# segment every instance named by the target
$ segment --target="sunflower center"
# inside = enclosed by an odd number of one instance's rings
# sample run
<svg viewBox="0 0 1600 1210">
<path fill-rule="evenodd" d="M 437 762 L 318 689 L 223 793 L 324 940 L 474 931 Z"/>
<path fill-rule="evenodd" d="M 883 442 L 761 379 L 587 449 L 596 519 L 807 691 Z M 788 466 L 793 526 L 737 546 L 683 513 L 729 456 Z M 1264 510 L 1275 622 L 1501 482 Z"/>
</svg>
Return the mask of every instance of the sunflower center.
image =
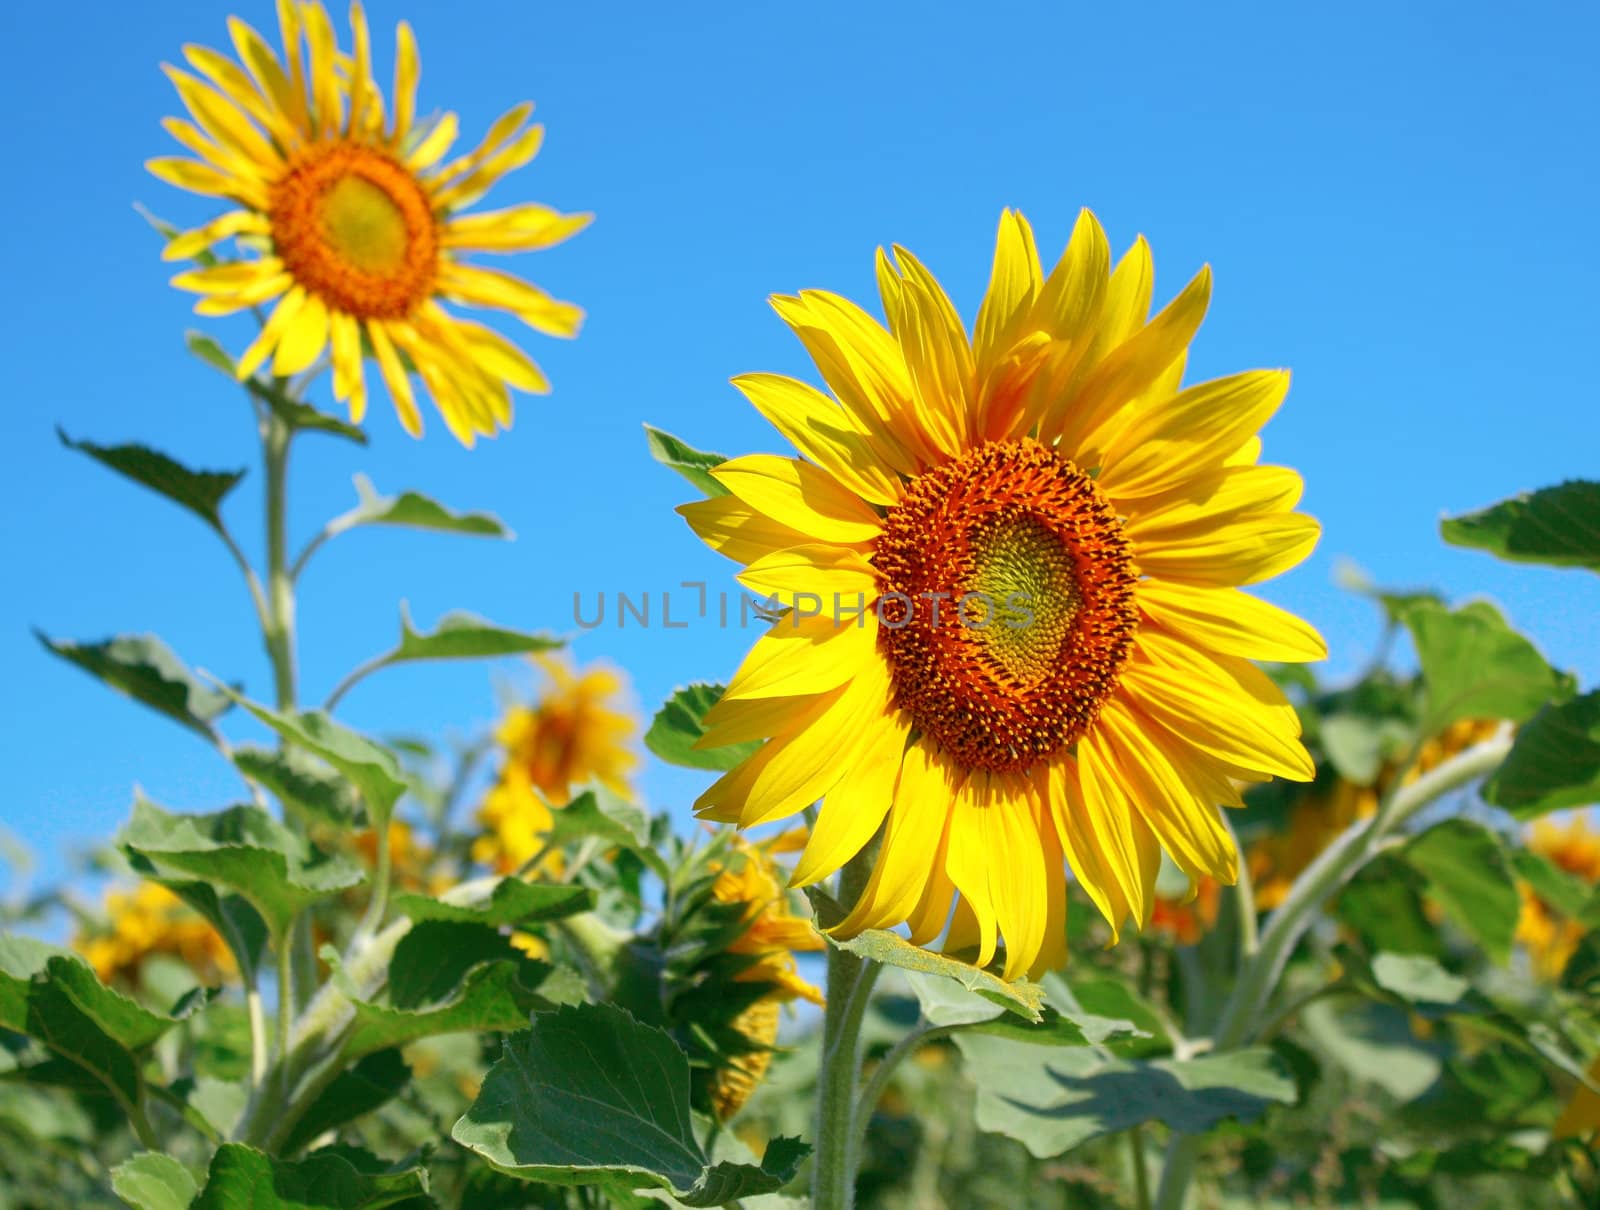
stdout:
<svg viewBox="0 0 1600 1210">
<path fill-rule="evenodd" d="M 431 292 L 439 257 L 437 222 L 427 194 L 415 176 L 395 160 L 372 148 L 342 141 L 316 145 L 298 154 L 273 192 L 269 214 L 275 248 L 294 280 L 333 307 L 362 319 L 396 319 L 405 317 Z"/>
<path fill-rule="evenodd" d="M 989 443 L 918 477 L 888 514 L 871 558 L 882 590 L 880 642 L 891 665 L 896 703 L 965 767 L 1003 771 L 1022 770 L 1075 741 L 1093 723 L 1127 656 L 1137 623 L 1131 548 L 1113 509 L 1090 478 L 1070 462 L 1031 440 Z"/>
</svg>

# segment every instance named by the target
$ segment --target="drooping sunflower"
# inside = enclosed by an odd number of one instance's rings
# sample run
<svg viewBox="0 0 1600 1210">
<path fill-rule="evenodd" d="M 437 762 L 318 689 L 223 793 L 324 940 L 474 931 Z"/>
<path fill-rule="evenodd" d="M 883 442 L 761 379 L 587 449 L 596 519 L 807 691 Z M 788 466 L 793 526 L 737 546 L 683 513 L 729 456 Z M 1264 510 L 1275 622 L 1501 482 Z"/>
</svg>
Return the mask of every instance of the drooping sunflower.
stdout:
<svg viewBox="0 0 1600 1210">
<path fill-rule="evenodd" d="M 502 756 L 495 781 L 477 815 L 484 832 L 473 844 L 472 859 L 506 873 L 518 868 L 544 847 L 542 837 L 554 823 L 550 805 L 566 804 L 577 787 L 594 780 L 622 794 L 627 788 L 627 775 L 638 759 L 628 744 L 637 731 L 637 721 L 619 704 L 626 688 L 619 673 L 601 664 L 575 670 L 559 659 L 534 657 L 547 681 L 533 705 L 510 707 L 495 734 Z"/>
<path fill-rule="evenodd" d="M 183 961 L 203 984 L 216 985 L 238 973 L 235 957 L 215 928 L 173 892 L 154 882 L 141 882 L 134 890 L 109 889 L 104 899 L 106 926 L 81 928 L 72 945 L 81 952 L 103 982 L 139 987 L 144 960 L 154 955 L 167 955 Z"/>
<path fill-rule="evenodd" d="M 1067 865 L 1114 929 L 1148 922 L 1162 847 L 1189 877 L 1235 881 L 1238 857 L 1218 808 L 1241 804 L 1234 782 L 1313 776 L 1293 707 L 1252 661 L 1323 659 L 1325 644 L 1305 621 L 1239 590 L 1297 565 L 1316 544 L 1318 523 L 1294 511 L 1303 486 L 1293 469 L 1260 465 L 1257 431 L 1282 403 L 1288 374 L 1261 370 L 1181 388 L 1188 345 L 1210 301 L 1208 268 L 1151 319 L 1151 252 L 1142 237 L 1113 269 L 1104 230 L 1085 211 L 1059 263 L 1046 275 L 1024 218 L 1002 215 L 990 283 L 970 338 L 935 277 L 905 249 L 877 256 L 886 326 L 839 295 L 811 290 L 773 302 L 812 356 L 829 392 L 768 373 L 733 380 L 803 457 L 756 455 L 728 460 L 711 473 L 730 493 L 680 509 L 705 542 L 743 564 L 742 584 L 795 607 L 757 642 L 708 719 L 707 747 L 762 738 L 763 747 L 700 796 L 701 815 L 752 826 L 822 803 L 794 877 L 812 884 L 848 862 L 884 827 L 870 879 L 837 932 L 908 923 L 918 945 L 937 939 L 987 965 L 1004 940 L 1006 978 L 1063 961 Z"/>
<path fill-rule="evenodd" d="M 237 364 L 243 380 L 269 359 L 276 375 L 298 375 L 329 352 L 335 393 L 359 423 L 368 400 L 363 358 L 370 351 L 407 432 L 420 435 L 422 422 L 409 372 L 416 370 L 452 433 L 466 445 L 512 423 L 511 388 L 545 394 L 549 381 L 520 348 L 490 328 L 447 311 L 444 302 L 506 310 L 539 333 L 575 336 L 584 313 L 511 274 L 465 262 L 464 254 L 524 252 L 551 247 L 581 230 L 592 218 L 531 203 L 473 215 L 461 214 L 503 176 L 533 159 L 543 140 L 543 126 L 527 124 L 533 105 L 519 104 L 494 123 L 477 149 L 445 161 L 459 130 L 455 113 L 419 123 L 415 99 L 420 70 L 416 41 L 407 22 L 398 25 L 392 113 L 373 75 L 368 28 L 359 2 L 351 6 L 352 49 L 340 50 L 327 12 L 316 0 L 278 0 L 282 58 L 247 23 L 228 19 L 238 62 L 213 49 L 186 45 L 185 56 L 196 74 L 165 66 L 193 120 L 166 118 L 163 125 L 196 159 L 169 156 L 147 162 L 152 174 L 185 190 L 228 200 L 238 207 L 168 242 L 165 258 L 189 259 L 232 237 L 261 253 L 179 273 L 172 284 L 201 295 L 196 312 L 214 316 L 272 305 L 262 331 Z"/>
</svg>

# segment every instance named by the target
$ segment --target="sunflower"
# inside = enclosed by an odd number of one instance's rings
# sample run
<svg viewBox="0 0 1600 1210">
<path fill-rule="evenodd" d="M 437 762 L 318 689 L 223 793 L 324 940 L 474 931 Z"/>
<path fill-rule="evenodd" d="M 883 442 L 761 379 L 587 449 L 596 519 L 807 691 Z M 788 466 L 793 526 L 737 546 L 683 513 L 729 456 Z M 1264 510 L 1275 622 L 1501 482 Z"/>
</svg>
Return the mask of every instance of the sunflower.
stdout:
<svg viewBox="0 0 1600 1210">
<path fill-rule="evenodd" d="M 500 177 L 533 159 L 543 139 L 543 126 L 527 124 L 532 104 L 518 105 L 495 122 L 477 149 L 445 161 L 459 130 L 453 112 L 427 123 L 417 121 L 418 48 L 408 23 L 398 24 L 392 114 L 373 76 L 368 30 L 360 4 L 351 5 L 352 49 L 340 50 L 327 11 L 313 0 L 278 0 L 283 49 L 281 59 L 256 31 L 235 17 L 228 24 L 238 62 L 210 48 L 185 46 L 192 73 L 165 65 L 193 121 L 168 117 L 163 126 L 196 158 L 157 158 L 146 165 L 158 178 L 186 190 L 228 200 L 238 207 L 168 242 L 166 260 L 194 258 L 230 237 L 262 252 L 244 259 L 204 265 L 175 276 L 173 285 L 200 294 L 197 313 L 216 316 L 273 305 L 260 334 L 238 362 L 238 376 L 245 380 L 270 358 L 274 375 L 298 375 L 330 352 L 334 393 L 359 423 L 368 398 L 362 357 L 370 350 L 406 431 L 420 435 L 422 423 L 409 373 L 415 368 L 452 433 L 466 445 L 512 423 L 511 388 L 546 394 L 547 378 L 519 347 L 487 327 L 449 313 L 442 302 L 506 310 L 540 333 L 574 337 L 584 313 L 511 274 L 465 262 L 463 254 L 525 252 L 553 246 L 584 228 L 593 218 L 532 204 L 463 216 Z"/>
<path fill-rule="evenodd" d="M 710 472 L 729 493 L 679 509 L 702 540 L 743 564 L 742 584 L 793 606 L 756 644 L 707 720 L 706 748 L 762 738 L 767 742 L 697 800 L 701 816 L 753 826 L 823 802 L 793 880 L 805 886 L 842 867 L 882 831 L 869 880 L 837 934 L 907 923 L 918 945 L 949 932 L 944 946 L 990 964 L 1003 940 L 1007 979 L 1063 961 L 1066 865 L 1117 933 L 1126 921 L 1149 922 L 1162 847 L 1189 877 L 1235 881 L 1238 857 L 1218 807 L 1241 805 L 1234 782 L 1313 776 L 1293 707 L 1251 660 L 1315 661 L 1327 648 L 1309 624 L 1240 590 L 1298 564 L 1317 542 L 1318 523 L 1294 511 L 1303 483 L 1292 469 L 1259 465 L 1259 429 L 1283 401 L 1289 377 L 1279 370 L 1246 373 L 1180 389 L 1188 345 L 1210 300 L 1207 268 L 1152 319 L 1150 250 L 1141 238 L 1113 269 L 1101 225 L 1085 211 L 1058 265 L 1046 276 L 1025 219 L 1002 214 L 990 283 L 970 340 L 941 285 L 908 251 L 879 252 L 876 271 L 888 327 L 842 297 L 817 290 L 773 301 L 813 358 L 830 394 L 789 378 L 755 373 L 734 383 L 803 455 L 735 457 Z"/>
<path fill-rule="evenodd" d="M 1545 980 L 1558 979 L 1584 936 L 1583 924 L 1568 918 L 1538 895 L 1528 883 L 1520 882 L 1521 907 L 1515 938 L 1528 950 L 1535 972 Z M 1527 848 L 1567 874 L 1589 886 L 1600 884 L 1600 834 L 1595 833 L 1586 814 L 1573 814 L 1563 825 L 1551 819 L 1540 819 L 1531 826 L 1526 839 Z"/>
<path fill-rule="evenodd" d="M 231 951 L 213 926 L 166 887 L 146 881 L 132 890 L 109 889 L 105 898 L 106 928 L 81 929 L 72 945 L 84 956 L 103 982 L 139 986 L 144 961 L 155 954 L 179 958 L 204 984 L 215 985 L 237 973 L 237 963 Z"/>
<path fill-rule="evenodd" d="M 1194 945 L 1216 924 L 1221 900 L 1221 885 L 1213 879 L 1204 878 L 1193 884 L 1187 896 L 1169 897 L 1158 894 L 1152 911 L 1151 931 L 1180 945 Z"/>
<path fill-rule="evenodd" d="M 797 847 L 791 832 L 758 846 L 736 839 L 733 862 L 721 867 L 712 889 L 716 902 L 746 906 L 746 927 L 727 948 L 726 952 L 751 957 L 751 964 L 740 971 L 734 981 L 771 984 L 771 991 L 747 1007 L 730 1024 L 749 1043 L 752 1049 L 733 1055 L 715 1075 L 710 1086 L 711 1101 L 719 1120 L 726 1120 L 738 1112 L 768 1071 L 780 1023 L 780 1005 L 800 997 L 820 1006 L 824 1002 L 821 991 L 798 975 L 795 953 L 822 950 L 824 943 L 808 919 L 793 912 L 773 856 Z"/>
<path fill-rule="evenodd" d="M 598 663 L 576 671 L 558 659 L 534 657 L 547 682 L 534 705 L 509 708 L 495 735 L 503 756 L 495 783 L 488 793 L 477 817 L 486 831 L 473 843 L 473 859 L 507 873 L 519 867 L 543 848 L 541 837 L 554 824 L 549 800 L 563 805 L 579 785 L 595 780 L 620 793 L 627 791 L 627 776 L 637 761 L 628 743 L 637 730 L 636 721 L 620 704 L 626 688 L 620 673 Z"/>
</svg>

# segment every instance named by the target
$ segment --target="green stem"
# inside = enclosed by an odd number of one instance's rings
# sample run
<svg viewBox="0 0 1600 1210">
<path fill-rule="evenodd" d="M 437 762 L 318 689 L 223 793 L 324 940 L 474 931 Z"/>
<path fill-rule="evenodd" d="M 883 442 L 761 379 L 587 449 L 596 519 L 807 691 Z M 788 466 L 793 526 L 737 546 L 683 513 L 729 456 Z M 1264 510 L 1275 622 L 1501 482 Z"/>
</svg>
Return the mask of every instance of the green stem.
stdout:
<svg viewBox="0 0 1600 1210">
<path fill-rule="evenodd" d="M 1376 854 L 1388 836 L 1426 806 L 1450 792 L 1489 774 L 1503 762 L 1513 742 L 1507 733 L 1474 746 L 1390 795 L 1371 820 L 1354 823 L 1301 873 L 1261 934 L 1258 952 L 1243 969 L 1224 1010 L 1215 1038 L 1215 1051 L 1222 1053 L 1242 1047 L 1259 1035 L 1256 1026 L 1293 951 L 1311 925 L 1324 900 L 1349 881 Z M 1182 1210 L 1201 1149 L 1201 1136 L 1175 1134 L 1169 1144 L 1154 1210 Z"/>
<path fill-rule="evenodd" d="M 376 859 L 373 880 L 373 893 L 367 908 L 352 937 L 349 952 L 353 953 L 381 928 L 386 910 L 392 875 L 392 863 L 391 842 L 387 820 L 375 821 L 374 830 L 376 849 Z"/>
<path fill-rule="evenodd" d="M 146 1150 L 155 1151 L 163 1150 L 162 1143 L 151 1125 L 145 1109 L 145 1091 L 143 1081 L 140 1080 L 138 1100 L 127 1104 L 127 1109 L 130 1122 L 139 1141 Z"/>
<path fill-rule="evenodd" d="M 360 665 L 342 679 L 325 700 L 323 707 L 324 711 L 332 713 L 346 694 L 358 683 L 370 675 L 390 665 L 394 660 L 394 651 L 388 651 L 372 658 Z"/>
<path fill-rule="evenodd" d="M 1238 916 L 1239 944 L 1239 954 L 1242 965 L 1252 959 L 1259 949 L 1259 924 L 1253 889 L 1253 883 L 1245 853 L 1239 843 L 1238 835 L 1228 814 L 1228 810 L 1224 808 L 1219 812 L 1237 855 L 1238 869 L 1234 892 L 1235 904 Z"/>
<path fill-rule="evenodd" d="M 895 1070 L 904 1059 L 927 1043 L 955 1032 L 960 1026 L 935 1026 L 924 1019 L 889 1050 L 877 1064 L 859 1097 L 855 1111 L 856 1147 L 860 1147 L 865 1138 L 873 1114 L 884 1093 Z"/>
<path fill-rule="evenodd" d="M 1135 1187 L 1136 1204 L 1137 1210 L 1151 1210 L 1152 1205 L 1150 1185 L 1146 1159 L 1144 1126 L 1135 1124 L 1128 1132 Z"/>
<path fill-rule="evenodd" d="M 261 410 L 261 429 L 266 485 L 267 601 L 265 639 L 274 674 L 277 707 L 280 711 L 294 709 L 297 699 L 297 679 L 295 645 L 295 602 L 287 549 L 287 477 L 290 447 L 295 430 L 273 409 L 269 407 Z"/>
<path fill-rule="evenodd" d="M 264 1007 L 260 990 L 252 976 L 246 986 L 246 998 L 251 1040 L 252 1069 L 252 1086 L 257 1088 L 261 1085 L 269 1067 L 269 1047 Z"/>
<path fill-rule="evenodd" d="M 830 946 L 827 955 L 827 996 L 822 1033 L 813 1179 L 813 1210 L 853 1210 L 857 1162 L 855 1112 L 861 1059 L 860 1028 L 880 967 L 847 952 Z M 840 875 L 840 903 L 847 905 L 856 902 L 870 874 L 871 856 L 865 851 L 845 866 Z"/>
<path fill-rule="evenodd" d="M 293 953 L 290 934 L 276 939 L 278 985 L 277 1036 L 276 1050 L 280 1078 L 286 1080 L 287 1076 L 291 1031 L 295 1006 L 294 987 L 295 983 Z M 285 1085 L 283 1092 L 288 1092 Z"/>
</svg>

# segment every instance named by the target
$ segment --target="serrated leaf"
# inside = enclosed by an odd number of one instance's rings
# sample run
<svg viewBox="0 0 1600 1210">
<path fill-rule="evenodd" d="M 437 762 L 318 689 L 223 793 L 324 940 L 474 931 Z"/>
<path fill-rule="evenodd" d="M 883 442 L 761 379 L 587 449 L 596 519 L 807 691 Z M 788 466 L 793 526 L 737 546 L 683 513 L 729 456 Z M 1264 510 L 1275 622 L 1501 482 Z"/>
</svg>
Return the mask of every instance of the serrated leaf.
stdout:
<svg viewBox="0 0 1600 1210">
<path fill-rule="evenodd" d="M 212 814 L 189 815 L 169 813 L 141 798 L 135 800 L 133 816 L 118 836 L 118 845 L 150 861 L 159 871 L 196 877 L 236 891 L 254 907 L 277 939 L 283 938 L 296 917 L 312 904 L 363 882 L 362 871 L 343 857 L 323 855 L 256 806 L 238 806 Z"/>
<path fill-rule="evenodd" d="M 324 760 L 357 787 L 375 826 L 386 826 L 395 804 L 408 788 L 398 758 L 380 743 L 338 723 L 321 711 L 282 713 L 270 709 L 224 687 L 228 696 L 289 742 Z"/>
<path fill-rule="evenodd" d="M 164 496 L 197 515 L 219 533 L 223 528 L 220 512 L 222 502 L 244 476 L 245 470 L 220 472 L 191 470 L 163 453 L 139 444 L 108 446 L 72 439 L 58 427 L 57 436 L 67 448 L 83 453 L 127 478 Z"/>
<path fill-rule="evenodd" d="M 661 759 L 673 764 L 692 768 L 725 771 L 732 769 L 760 748 L 762 742 L 754 741 L 707 749 L 696 748 L 695 744 L 705 735 L 704 715 L 720 698 L 726 687 L 718 684 L 695 683 L 676 691 L 660 707 L 644 737 L 646 748 Z"/>
<path fill-rule="evenodd" d="M 553 846 L 563 846 L 579 840 L 594 837 L 610 845 L 620 846 L 634 852 L 659 876 L 666 880 L 671 873 L 652 843 L 649 817 L 644 811 L 604 786 L 594 786 L 585 790 L 566 805 L 553 810 L 553 826 L 545 839 Z"/>
<path fill-rule="evenodd" d="M 727 460 L 723 455 L 698 450 L 672 435 L 647 424 L 644 427 L 651 456 L 658 462 L 675 470 L 708 497 L 716 497 L 729 494 L 728 489 L 706 472 Z"/>
<path fill-rule="evenodd" d="M 329 523 L 328 530 L 332 535 L 363 525 L 397 526 L 488 537 L 509 538 L 513 535 L 496 516 L 482 512 L 457 513 L 425 495 L 408 490 L 394 496 L 381 496 L 366 475 L 357 475 L 354 480 L 360 502 L 356 507 Z"/>
<path fill-rule="evenodd" d="M 231 706 L 227 696 L 202 685 L 173 651 L 154 635 L 126 635 L 95 643 L 80 643 L 54 639 L 35 629 L 35 637 L 50 652 L 74 664 L 119 691 L 211 740 L 214 736 L 211 723 Z"/>
<path fill-rule="evenodd" d="M 285 808 L 304 822 L 326 824 L 341 828 L 354 827 L 359 809 L 358 799 L 348 782 L 339 776 L 324 762 L 299 747 L 270 748 L 254 745 L 241 745 L 231 749 L 232 762 L 245 776 L 258 783 L 282 802 Z"/>
<path fill-rule="evenodd" d="M 934 1026 L 953 1027 L 1039 1045 L 1064 1046 L 1098 1045 L 1140 1038 L 1150 1040 L 1150 1034 L 1126 1018 L 1113 1018 L 1086 1010 L 1074 997 L 1076 983 L 1069 993 L 1065 981 L 1053 975 L 1045 979 L 1045 994 L 1051 1000 L 1040 1009 L 1042 1018 L 1037 1024 L 1029 1023 L 979 993 L 968 991 L 953 979 L 908 970 L 905 977 L 919 1003 L 923 1017 Z"/>
<path fill-rule="evenodd" d="M 344 1155 L 333 1152 L 316 1153 L 299 1160 L 278 1160 L 244 1144 L 224 1143 L 213 1156 L 204 1186 L 191 1210 L 376 1210 L 428 1194 L 427 1172 L 421 1168 L 385 1173 L 363 1172 Z"/>
<path fill-rule="evenodd" d="M 528 633 L 503 628 L 466 612 L 454 612 L 443 616 L 430 634 L 413 630 L 408 614 L 402 611 L 400 644 L 387 659 L 390 663 L 445 659 L 489 658 L 544 652 L 565 646 L 563 640 L 546 635 Z"/>
<path fill-rule="evenodd" d="M 1600 571 L 1600 482 L 1575 480 L 1508 499 L 1477 512 L 1442 521 L 1441 535 L 1452 544 L 1486 550 L 1504 559 Z"/>
<path fill-rule="evenodd" d="M 361 428 L 291 396 L 274 383 L 257 377 L 249 380 L 244 384 L 249 392 L 268 406 L 292 428 L 298 431 L 321 432 L 342 437 L 362 446 L 368 445 L 368 437 Z"/>
<path fill-rule="evenodd" d="M 778 1189 L 793 1178 L 809 1147 L 795 1139 L 772 1139 L 759 1166 L 723 1161 L 713 1165 L 695 1137 L 690 1114 L 689 1065 L 685 1056 L 664 1031 L 642 1024 L 610 1005 L 579 1005 L 536 1016 L 532 1028 L 507 1040 L 502 1057 L 489 1071 L 477 1100 L 453 1128 L 452 1137 L 500 1170 L 527 1179 L 565 1185 L 614 1183 L 626 1189 L 666 1188 L 687 1207 L 715 1206 Z"/>
<path fill-rule="evenodd" d="M 1126 1058 L 1143 1058 L 1172 1050 L 1172 1041 L 1161 1015 L 1140 995 L 1113 976 L 1088 975 L 1069 978 L 1066 974 L 1050 973 L 1042 981 L 1050 1004 L 1073 1014 L 1092 1043 L 1103 1045 L 1114 1054 Z"/>
<path fill-rule="evenodd" d="M 1481 945 L 1493 961 L 1502 964 L 1508 962 L 1520 912 L 1520 898 L 1500 839 L 1481 825 L 1462 819 L 1445 819 L 1409 841 L 1403 851 L 1403 858 L 1426 877 L 1431 898 L 1443 908 L 1448 918 Z"/>
<path fill-rule="evenodd" d="M 123 848 L 122 852 L 135 872 L 145 879 L 158 883 L 170 890 L 213 925 L 230 948 L 247 978 L 253 979 L 265 956 L 269 930 L 266 921 L 248 899 L 237 893 L 221 893 L 209 882 L 163 873 L 150 859 L 131 849 Z"/>
<path fill-rule="evenodd" d="M 1053 1158 L 1092 1139 L 1156 1119 L 1183 1133 L 1202 1134 L 1230 1117 L 1249 1123 L 1275 1104 L 1291 1104 L 1297 1095 L 1294 1081 L 1270 1049 L 1255 1048 L 1185 1060 L 1161 1059 L 1144 1062 L 1108 1057 L 1087 1048 L 1047 1048 L 962 1033 L 955 1039 L 978 1090 L 976 1115 L 979 1128 L 1016 1138 L 1037 1158 Z"/>
<path fill-rule="evenodd" d="M 187 1210 L 199 1189 L 195 1178 L 183 1164 L 171 1156 L 157 1152 L 142 1152 L 114 1167 L 111 1172 L 112 1191 L 134 1210 Z"/>
<path fill-rule="evenodd" d="M 481 879 L 451 887 L 436 898 L 414 893 L 392 895 L 391 903 L 395 911 L 419 922 L 433 920 L 484 925 L 492 927 L 512 927 L 561 918 L 593 907 L 593 893 L 587 888 L 572 885 L 531 883 L 512 877 Z"/>
<path fill-rule="evenodd" d="M 358 1056 L 425 1037 L 458 1032 L 513 1031 L 526 1028 L 531 1012 L 551 1008 L 565 989 L 559 970 L 516 951 L 509 938 L 485 924 L 426 921 L 416 924 L 399 942 L 390 962 L 384 1000 L 376 1003 L 351 995 L 356 1017 L 343 1052 L 348 1056 Z M 550 983 L 551 997 L 542 993 Z"/>
<path fill-rule="evenodd" d="M 370 1053 L 339 1074 L 327 1088 L 319 1094 L 285 1139 L 280 1149 L 287 1154 L 295 1154 L 327 1131 L 351 1122 L 383 1105 L 399 1093 L 411 1078 L 411 1072 L 398 1049 L 391 1048 Z"/>
<path fill-rule="evenodd" d="M 1426 711 L 1422 729 L 1425 735 L 1434 735 L 1452 722 L 1463 719 L 1501 719 L 1522 723 L 1551 700 L 1563 700 L 1572 693 L 1572 678 L 1553 670 L 1529 640 L 1512 629 L 1495 607 L 1485 602 L 1474 602 L 1454 610 L 1427 601 L 1409 608 L 1404 619 L 1415 643 L 1426 687 Z"/>
<path fill-rule="evenodd" d="M 1593 691 L 1564 703 L 1546 705 L 1518 731 L 1507 759 L 1489 780 L 1485 788 L 1485 799 L 1509 810 L 1520 819 L 1531 819 L 1557 809 L 1600 802 L 1600 691 Z"/>
<path fill-rule="evenodd" d="M 848 941 L 827 937 L 834 947 L 862 958 L 907 970 L 952 979 L 965 988 L 1036 1024 L 1043 1021 L 1044 989 L 1038 984 L 1023 980 L 1009 983 L 990 972 L 953 958 L 914 946 L 897 934 L 882 929 L 868 929 Z"/>
</svg>

